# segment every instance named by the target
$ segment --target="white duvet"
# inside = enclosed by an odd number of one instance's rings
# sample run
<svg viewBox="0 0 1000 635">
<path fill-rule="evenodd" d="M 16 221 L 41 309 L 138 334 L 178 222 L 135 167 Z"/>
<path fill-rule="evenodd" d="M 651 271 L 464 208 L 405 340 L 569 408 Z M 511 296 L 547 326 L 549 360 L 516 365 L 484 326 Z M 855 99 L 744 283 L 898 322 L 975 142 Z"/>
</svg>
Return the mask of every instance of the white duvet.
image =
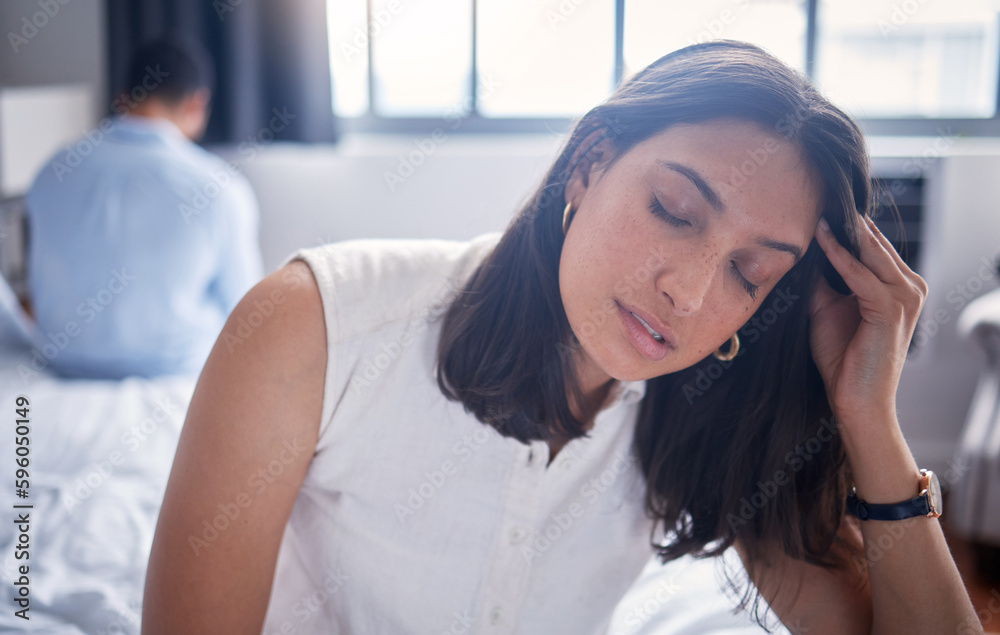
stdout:
<svg viewBox="0 0 1000 635">
<path fill-rule="evenodd" d="M 0 556 L 6 596 L 20 575 L 19 565 L 29 564 L 29 622 L 14 615 L 17 608 L 8 598 L 0 615 L 0 631 L 71 634 L 138 633 L 145 569 L 156 520 L 180 430 L 195 381 L 194 377 L 86 381 L 56 379 L 43 372 L 25 382 L 17 367 L 31 358 L 7 351 L 0 366 L 0 425 L 6 430 L 0 437 L 0 480 L 0 510 Z M 30 402 L 30 497 L 15 500 L 13 481 L 15 398 L 24 394 Z M 19 533 L 14 525 L 15 513 L 29 512 L 29 559 L 16 561 L 14 543 Z M 13 509 L 13 504 L 33 504 L 31 509 Z"/>
</svg>

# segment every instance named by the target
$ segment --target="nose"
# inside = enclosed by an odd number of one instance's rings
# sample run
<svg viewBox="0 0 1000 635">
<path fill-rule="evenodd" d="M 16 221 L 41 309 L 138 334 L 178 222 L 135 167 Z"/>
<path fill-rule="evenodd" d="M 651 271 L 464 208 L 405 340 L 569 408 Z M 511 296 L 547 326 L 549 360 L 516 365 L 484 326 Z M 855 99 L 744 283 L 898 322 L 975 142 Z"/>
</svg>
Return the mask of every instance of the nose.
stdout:
<svg viewBox="0 0 1000 635">
<path fill-rule="evenodd" d="M 658 289 L 668 296 L 676 314 L 680 316 L 687 316 L 695 314 L 699 311 L 710 288 L 714 275 L 715 268 L 703 262 L 698 263 L 698 259 L 691 259 L 686 264 L 682 260 L 677 267 L 671 271 L 664 272 L 657 281 Z"/>
</svg>

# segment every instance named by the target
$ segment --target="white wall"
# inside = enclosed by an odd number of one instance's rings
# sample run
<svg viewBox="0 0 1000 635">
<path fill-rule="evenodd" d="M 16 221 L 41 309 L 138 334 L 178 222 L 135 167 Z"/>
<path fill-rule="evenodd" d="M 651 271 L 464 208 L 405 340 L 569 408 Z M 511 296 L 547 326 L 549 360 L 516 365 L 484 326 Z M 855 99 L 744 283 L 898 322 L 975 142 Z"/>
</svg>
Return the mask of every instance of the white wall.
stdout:
<svg viewBox="0 0 1000 635">
<path fill-rule="evenodd" d="M 0 47 L 0 133 L 4 138 L 0 140 L 0 198 L 22 195 L 30 183 L 30 176 L 58 149 L 97 123 L 99 118 L 107 109 L 106 97 L 105 4 L 102 0 L 73 0 L 69 2 L 46 2 L 44 7 L 36 0 L 1 0 L 0 5 L 0 34 L 4 38 Z"/>
<path fill-rule="evenodd" d="M 102 113 L 107 107 L 105 100 L 106 75 L 105 30 L 105 4 L 103 0 L 74 0 L 49 3 L 48 12 L 44 11 L 37 0 L 3 0 L 0 4 L 0 26 L 3 36 L 3 45 L 0 49 L 0 86 L 31 86 L 73 83 L 84 83 L 92 87 L 95 105 Z"/>
<path fill-rule="evenodd" d="M 252 183 L 262 209 L 261 243 L 266 268 L 270 272 L 295 249 L 352 238 L 393 237 L 468 239 L 484 232 L 502 230 L 543 177 L 544 171 L 554 159 L 564 138 L 554 135 L 514 136 L 506 135 L 446 136 L 431 145 L 423 142 L 424 151 L 409 137 L 375 136 L 349 137 L 336 147 L 277 144 L 218 152 L 238 165 Z M 405 175 L 400 182 L 388 183 L 386 174 Z"/>
</svg>

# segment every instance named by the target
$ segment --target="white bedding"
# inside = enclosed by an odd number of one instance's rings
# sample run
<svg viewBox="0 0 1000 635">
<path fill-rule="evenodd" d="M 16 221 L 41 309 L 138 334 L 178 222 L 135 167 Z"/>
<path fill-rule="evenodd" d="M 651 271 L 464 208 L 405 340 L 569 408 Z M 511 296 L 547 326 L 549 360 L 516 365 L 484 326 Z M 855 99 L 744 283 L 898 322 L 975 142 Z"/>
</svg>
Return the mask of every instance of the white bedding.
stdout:
<svg viewBox="0 0 1000 635">
<path fill-rule="evenodd" d="M 31 370 L 31 342 L 41 342 L 12 300 L 4 281 L 0 278 L 0 439 L 0 559 L 5 598 L 0 616 L 0 631 L 71 635 L 138 634 L 146 564 L 160 504 L 180 431 L 196 377 L 179 376 L 149 379 L 103 380 L 68 380 Z M 664 567 L 653 559 L 614 614 L 607 635 L 747 635 L 764 632 L 743 614 L 732 615 L 733 601 L 720 593 L 715 561 L 681 560 Z M 30 497 L 22 500 L 13 494 L 15 398 L 24 394 L 30 401 Z M 15 559 L 15 504 L 30 503 L 30 557 L 27 561 Z M 29 563 L 30 621 L 15 617 L 10 594 L 19 575 L 17 566 Z"/>
<path fill-rule="evenodd" d="M 138 633 L 146 563 L 159 508 L 183 419 L 195 382 L 195 377 L 131 378 L 122 381 L 57 379 L 44 372 L 25 381 L 17 366 L 30 361 L 30 355 L 7 347 L 0 355 L 0 420 L 5 431 L 0 437 L 0 465 L 4 479 L 0 499 L 4 512 L 0 519 L 0 561 L 6 596 L 19 573 L 16 566 L 29 562 L 30 622 L 16 617 L 9 595 L 0 614 L 0 632 L 18 632 L 71 634 Z M 30 399 L 30 498 L 16 500 L 13 489 L 15 397 L 22 394 Z M 31 503 L 30 520 L 30 559 L 15 560 L 14 503 Z"/>
</svg>

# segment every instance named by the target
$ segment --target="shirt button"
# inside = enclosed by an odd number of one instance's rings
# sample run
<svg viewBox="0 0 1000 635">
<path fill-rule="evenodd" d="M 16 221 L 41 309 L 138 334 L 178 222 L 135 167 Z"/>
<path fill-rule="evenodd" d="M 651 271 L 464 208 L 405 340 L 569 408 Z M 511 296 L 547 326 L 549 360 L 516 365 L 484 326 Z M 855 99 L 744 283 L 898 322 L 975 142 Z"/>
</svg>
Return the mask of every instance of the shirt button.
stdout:
<svg viewBox="0 0 1000 635">
<path fill-rule="evenodd" d="M 490 623 L 494 625 L 500 624 L 503 618 L 503 613 L 501 607 L 497 606 L 491 610 L 489 615 Z"/>
<path fill-rule="evenodd" d="M 509 538 L 510 544 L 515 545 L 520 543 L 526 538 L 527 534 L 526 530 L 521 527 L 515 527 L 510 530 L 509 534 Z"/>
</svg>

